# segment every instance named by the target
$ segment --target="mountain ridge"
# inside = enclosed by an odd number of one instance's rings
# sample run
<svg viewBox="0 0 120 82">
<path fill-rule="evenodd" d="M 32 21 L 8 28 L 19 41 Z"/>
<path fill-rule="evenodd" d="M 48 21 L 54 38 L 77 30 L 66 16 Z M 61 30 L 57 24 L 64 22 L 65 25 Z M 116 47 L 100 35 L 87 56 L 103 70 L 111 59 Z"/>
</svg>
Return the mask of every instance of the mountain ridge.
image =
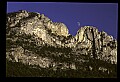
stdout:
<svg viewBox="0 0 120 82">
<path fill-rule="evenodd" d="M 102 71 L 106 69 L 106 71 L 110 72 L 111 69 L 106 68 L 103 66 L 104 67 L 99 67 L 97 68 L 92 65 L 87 65 L 87 69 L 84 65 L 84 63 L 99 61 L 106 62 L 115 65 L 117 64 L 117 40 L 110 36 L 105 32 L 104 31 L 100 32 L 99 32 L 97 28 L 92 26 L 85 26 L 80 28 L 75 36 L 70 35 L 68 29 L 66 25 L 62 23 L 53 22 L 47 17 L 42 14 L 31 12 L 29 12 L 25 10 L 20 10 L 20 11 L 7 14 L 6 27 L 6 58 L 10 61 L 17 62 L 21 62 L 25 64 L 32 65 L 37 65 L 43 68 L 51 68 L 51 66 L 53 70 L 62 69 L 75 69 L 73 70 L 81 69 L 85 70 L 89 69 L 90 70 L 94 69 L 94 68 L 98 70 L 102 69 Z M 80 65 L 81 67 L 78 66 Z"/>
</svg>

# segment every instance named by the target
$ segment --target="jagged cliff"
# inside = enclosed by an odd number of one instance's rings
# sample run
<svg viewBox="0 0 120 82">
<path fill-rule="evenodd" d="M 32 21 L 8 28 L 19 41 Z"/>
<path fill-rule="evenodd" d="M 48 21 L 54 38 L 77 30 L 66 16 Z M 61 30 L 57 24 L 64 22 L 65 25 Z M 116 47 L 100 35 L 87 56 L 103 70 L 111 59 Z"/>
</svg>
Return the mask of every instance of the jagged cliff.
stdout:
<svg viewBox="0 0 120 82">
<path fill-rule="evenodd" d="M 20 11 L 7 14 L 6 25 L 6 59 L 13 62 L 20 62 L 26 65 L 37 65 L 42 68 L 46 68 L 54 70 L 54 71 L 59 69 L 63 70 L 70 69 L 77 70 L 79 69 L 85 71 L 89 70 L 92 71 L 96 70 L 104 72 L 105 71 L 109 74 L 113 72 L 113 70 L 106 66 L 104 65 L 117 65 L 117 40 L 103 31 L 99 32 L 97 28 L 92 26 L 85 26 L 80 28 L 75 36 L 72 36 L 69 32 L 66 25 L 62 23 L 53 22 L 47 17 L 42 14 L 31 12 L 29 12 L 25 10 L 20 10 Z M 98 64 L 99 61 L 99 66 Z"/>
</svg>

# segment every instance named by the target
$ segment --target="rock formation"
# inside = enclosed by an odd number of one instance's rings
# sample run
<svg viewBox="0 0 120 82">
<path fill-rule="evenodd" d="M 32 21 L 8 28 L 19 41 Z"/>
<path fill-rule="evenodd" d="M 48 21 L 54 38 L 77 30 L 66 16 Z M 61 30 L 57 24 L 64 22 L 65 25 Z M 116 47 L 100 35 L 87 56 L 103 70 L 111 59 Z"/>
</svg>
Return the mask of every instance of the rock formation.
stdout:
<svg viewBox="0 0 120 82">
<path fill-rule="evenodd" d="M 20 10 L 20 11 L 7 14 L 6 27 L 6 56 L 7 60 L 14 62 L 21 62 L 25 64 L 32 65 L 37 65 L 43 68 L 51 68 L 51 66 L 53 70 L 57 70 L 58 68 L 63 69 L 72 69 L 76 70 L 78 69 L 87 70 L 87 67 L 90 71 L 91 70 L 95 68 L 98 70 L 102 70 L 102 72 L 105 68 L 109 73 L 111 71 L 103 65 L 102 67 L 98 66 L 98 68 L 94 67 L 94 65 L 88 64 L 90 65 L 83 64 L 89 62 L 89 63 L 98 61 L 98 60 L 112 65 L 113 64 L 117 65 L 117 40 L 103 31 L 99 32 L 97 28 L 92 26 L 85 26 L 80 28 L 75 36 L 72 36 L 69 32 L 66 25 L 62 23 L 53 22 L 47 17 L 42 14 L 31 12 L 29 12 L 25 10 Z"/>
</svg>

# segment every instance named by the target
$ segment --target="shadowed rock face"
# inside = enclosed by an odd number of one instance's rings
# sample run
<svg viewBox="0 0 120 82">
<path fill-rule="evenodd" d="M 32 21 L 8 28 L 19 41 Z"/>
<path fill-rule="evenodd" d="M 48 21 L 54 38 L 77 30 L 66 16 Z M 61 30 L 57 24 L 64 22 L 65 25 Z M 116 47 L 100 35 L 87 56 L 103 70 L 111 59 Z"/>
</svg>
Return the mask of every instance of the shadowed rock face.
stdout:
<svg viewBox="0 0 120 82">
<path fill-rule="evenodd" d="M 107 33 L 103 31 L 99 32 L 97 28 L 92 26 L 85 26 L 80 28 L 75 36 L 70 35 L 66 25 L 62 23 L 53 22 L 47 17 L 42 14 L 31 12 L 29 12 L 25 10 L 21 10 L 21 11 L 10 13 L 7 14 L 6 27 L 6 58 L 10 61 L 17 62 L 21 62 L 25 64 L 33 65 L 37 65 L 43 68 L 51 68 L 51 66 L 53 70 L 62 69 L 75 69 L 73 70 L 82 69 L 87 70 L 86 65 L 90 71 L 91 70 L 95 68 L 95 67 L 90 64 L 84 64 L 92 61 L 96 62 L 96 60 L 111 64 L 116 64 L 117 66 L 117 41 L 115 38 L 114 40 L 112 36 L 107 35 Z M 110 72 L 109 68 L 102 66 L 98 66 L 97 70 L 100 70 L 105 71 L 105 69 Z"/>
</svg>

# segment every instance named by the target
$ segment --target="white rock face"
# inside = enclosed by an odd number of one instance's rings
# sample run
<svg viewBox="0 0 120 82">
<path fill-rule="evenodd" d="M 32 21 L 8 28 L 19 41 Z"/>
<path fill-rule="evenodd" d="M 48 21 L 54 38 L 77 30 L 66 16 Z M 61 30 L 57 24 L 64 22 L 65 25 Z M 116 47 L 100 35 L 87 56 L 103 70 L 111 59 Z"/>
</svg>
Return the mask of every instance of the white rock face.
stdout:
<svg viewBox="0 0 120 82">
<path fill-rule="evenodd" d="M 53 24 L 48 23 L 48 28 L 51 29 L 52 32 L 58 35 L 62 36 L 66 36 L 67 38 L 68 34 L 68 30 L 65 24 L 61 23 L 51 23 Z"/>
<path fill-rule="evenodd" d="M 41 40 L 45 40 L 46 42 L 46 30 L 40 29 L 41 28 L 37 28 L 33 30 L 33 33 L 39 37 L 43 39 Z"/>
<path fill-rule="evenodd" d="M 81 42 L 83 40 L 84 36 L 84 28 L 80 28 L 77 33 L 75 37 L 78 42 Z"/>
</svg>

